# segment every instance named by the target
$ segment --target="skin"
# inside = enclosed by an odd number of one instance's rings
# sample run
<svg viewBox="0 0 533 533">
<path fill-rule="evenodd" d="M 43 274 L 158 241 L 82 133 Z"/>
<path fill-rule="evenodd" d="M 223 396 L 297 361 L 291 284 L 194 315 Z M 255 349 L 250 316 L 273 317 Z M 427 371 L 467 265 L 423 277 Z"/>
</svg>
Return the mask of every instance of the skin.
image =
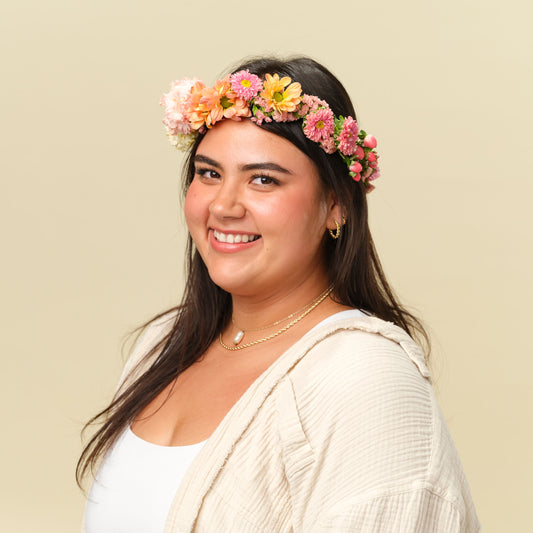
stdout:
<svg viewBox="0 0 533 533">
<path fill-rule="evenodd" d="M 195 175 L 186 196 L 185 215 L 189 231 L 213 281 L 232 295 L 234 322 L 244 329 L 263 327 L 301 309 L 328 287 L 324 247 L 327 229 L 335 229 L 335 220 L 341 221 L 340 208 L 334 195 L 324 190 L 314 163 L 288 140 L 263 130 L 247 120 L 238 122 L 225 119 L 207 133 L 199 146 L 195 161 Z M 192 444 L 207 439 L 234 404 L 258 376 L 307 331 L 326 317 L 346 308 L 328 298 L 296 325 L 281 335 L 255 346 L 232 352 L 225 350 L 216 340 L 201 359 L 184 372 L 141 412 L 131 427 L 144 440 L 167 446 Z M 263 330 L 246 332 L 244 343 L 259 339 L 279 330 L 286 322 Z M 231 323 L 222 336 L 228 345 L 237 330 Z"/>
</svg>

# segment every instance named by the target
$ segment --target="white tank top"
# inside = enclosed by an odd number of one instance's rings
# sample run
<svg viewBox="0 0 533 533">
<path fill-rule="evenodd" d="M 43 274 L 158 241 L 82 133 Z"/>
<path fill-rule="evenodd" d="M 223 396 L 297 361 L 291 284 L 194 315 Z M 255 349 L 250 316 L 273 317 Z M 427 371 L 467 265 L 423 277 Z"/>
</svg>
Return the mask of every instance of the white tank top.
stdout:
<svg viewBox="0 0 533 533">
<path fill-rule="evenodd" d="M 206 442 L 185 446 L 160 446 L 141 439 L 128 427 L 123 433 L 106 456 L 91 488 L 86 509 L 86 533 L 162 533 L 172 501 L 188 468 Z"/>
<path fill-rule="evenodd" d="M 146 441 L 137 436 L 128 427 L 105 457 L 91 489 L 86 508 L 86 533 L 163 533 L 166 520 L 173 499 L 188 468 L 206 441 L 187 446 L 161 446 Z M 308 334 L 324 324 L 355 316 L 366 316 L 361 311 L 354 309 L 337 313 L 325 319 L 307 333 Z"/>
</svg>

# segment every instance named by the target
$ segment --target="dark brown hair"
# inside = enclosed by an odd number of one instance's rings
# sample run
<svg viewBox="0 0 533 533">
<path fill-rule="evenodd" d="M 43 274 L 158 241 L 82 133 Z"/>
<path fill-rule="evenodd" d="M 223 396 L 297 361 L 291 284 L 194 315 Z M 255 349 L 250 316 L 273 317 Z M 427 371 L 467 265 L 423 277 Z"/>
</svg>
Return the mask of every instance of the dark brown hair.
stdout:
<svg viewBox="0 0 533 533">
<path fill-rule="evenodd" d="M 231 319 L 231 296 L 212 281 L 202 260 L 189 237 L 186 252 L 187 285 L 181 304 L 172 310 L 177 314 L 171 330 L 144 358 L 148 358 L 160 352 L 146 372 L 133 382 L 119 391 L 109 406 L 92 418 L 84 428 L 99 422 L 101 426 L 92 437 L 81 454 L 76 471 L 78 484 L 116 440 L 123 429 L 133 422 L 138 413 L 181 373 L 199 359 Z M 338 240 L 325 239 L 329 281 L 336 301 L 347 306 L 364 310 L 380 318 L 394 323 L 422 342 L 429 352 L 428 337 L 420 322 L 400 304 L 385 277 L 369 231 L 367 199 L 364 185 L 350 178 L 345 164 L 337 154 L 327 154 L 318 144 L 307 139 L 302 130 L 301 121 L 281 123 L 263 123 L 260 127 L 287 139 L 312 159 L 316 165 L 326 190 L 333 190 L 342 206 L 346 221 Z M 253 58 L 234 68 L 232 72 L 246 69 L 262 78 L 268 73 L 287 76 L 301 84 L 303 93 L 314 95 L 327 101 L 335 115 L 356 117 L 354 109 L 346 90 L 333 74 L 314 60 L 303 56 L 286 60 L 263 58 Z M 200 134 L 191 150 L 185 166 L 184 193 L 194 177 L 194 156 L 202 138 Z M 153 319 L 159 319 L 163 313 Z"/>
</svg>

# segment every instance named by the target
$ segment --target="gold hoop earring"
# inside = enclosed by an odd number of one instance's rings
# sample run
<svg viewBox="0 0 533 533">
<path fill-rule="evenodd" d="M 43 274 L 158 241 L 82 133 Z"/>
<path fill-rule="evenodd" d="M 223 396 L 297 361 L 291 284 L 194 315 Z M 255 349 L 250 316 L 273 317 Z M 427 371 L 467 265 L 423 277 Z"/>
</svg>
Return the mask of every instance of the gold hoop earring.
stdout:
<svg viewBox="0 0 533 533">
<path fill-rule="evenodd" d="M 337 221 L 335 220 L 336 229 L 335 232 L 332 230 L 328 228 L 328 230 L 332 238 L 335 240 L 339 238 L 341 231 L 341 227 Z"/>
<path fill-rule="evenodd" d="M 336 227 L 335 232 L 332 230 L 328 228 L 328 230 L 332 238 L 335 240 L 339 238 L 341 233 L 341 229 L 344 225 L 346 222 L 345 216 L 344 218 L 343 216 L 342 221 L 342 227 L 339 223 L 335 220 L 334 220 Z"/>
</svg>

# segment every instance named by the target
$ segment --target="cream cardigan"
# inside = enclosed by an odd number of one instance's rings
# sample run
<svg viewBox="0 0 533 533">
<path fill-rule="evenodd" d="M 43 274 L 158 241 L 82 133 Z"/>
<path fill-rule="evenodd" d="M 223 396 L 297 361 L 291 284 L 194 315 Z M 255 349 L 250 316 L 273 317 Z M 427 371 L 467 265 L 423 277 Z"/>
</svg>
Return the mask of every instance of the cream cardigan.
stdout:
<svg viewBox="0 0 533 533">
<path fill-rule="evenodd" d="M 189 468 L 176 494 L 167 519 L 165 533 L 309 533 L 322 532 L 415 533 L 469 533 L 479 531 L 480 527 L 460 461 L 433 392 L 422 351 L 405 332 L 392 324 L 373 317 L 358 317 L 345 319 L 319 327 L 291 347 L 255 381 L 225 417 Z M 127 383 L 143 370 L 135 367 L 142 356 L 172 323 L 168 319 L 152 326 L 137 345 L 125 368 L 122 382 Z"/>
</svg>

